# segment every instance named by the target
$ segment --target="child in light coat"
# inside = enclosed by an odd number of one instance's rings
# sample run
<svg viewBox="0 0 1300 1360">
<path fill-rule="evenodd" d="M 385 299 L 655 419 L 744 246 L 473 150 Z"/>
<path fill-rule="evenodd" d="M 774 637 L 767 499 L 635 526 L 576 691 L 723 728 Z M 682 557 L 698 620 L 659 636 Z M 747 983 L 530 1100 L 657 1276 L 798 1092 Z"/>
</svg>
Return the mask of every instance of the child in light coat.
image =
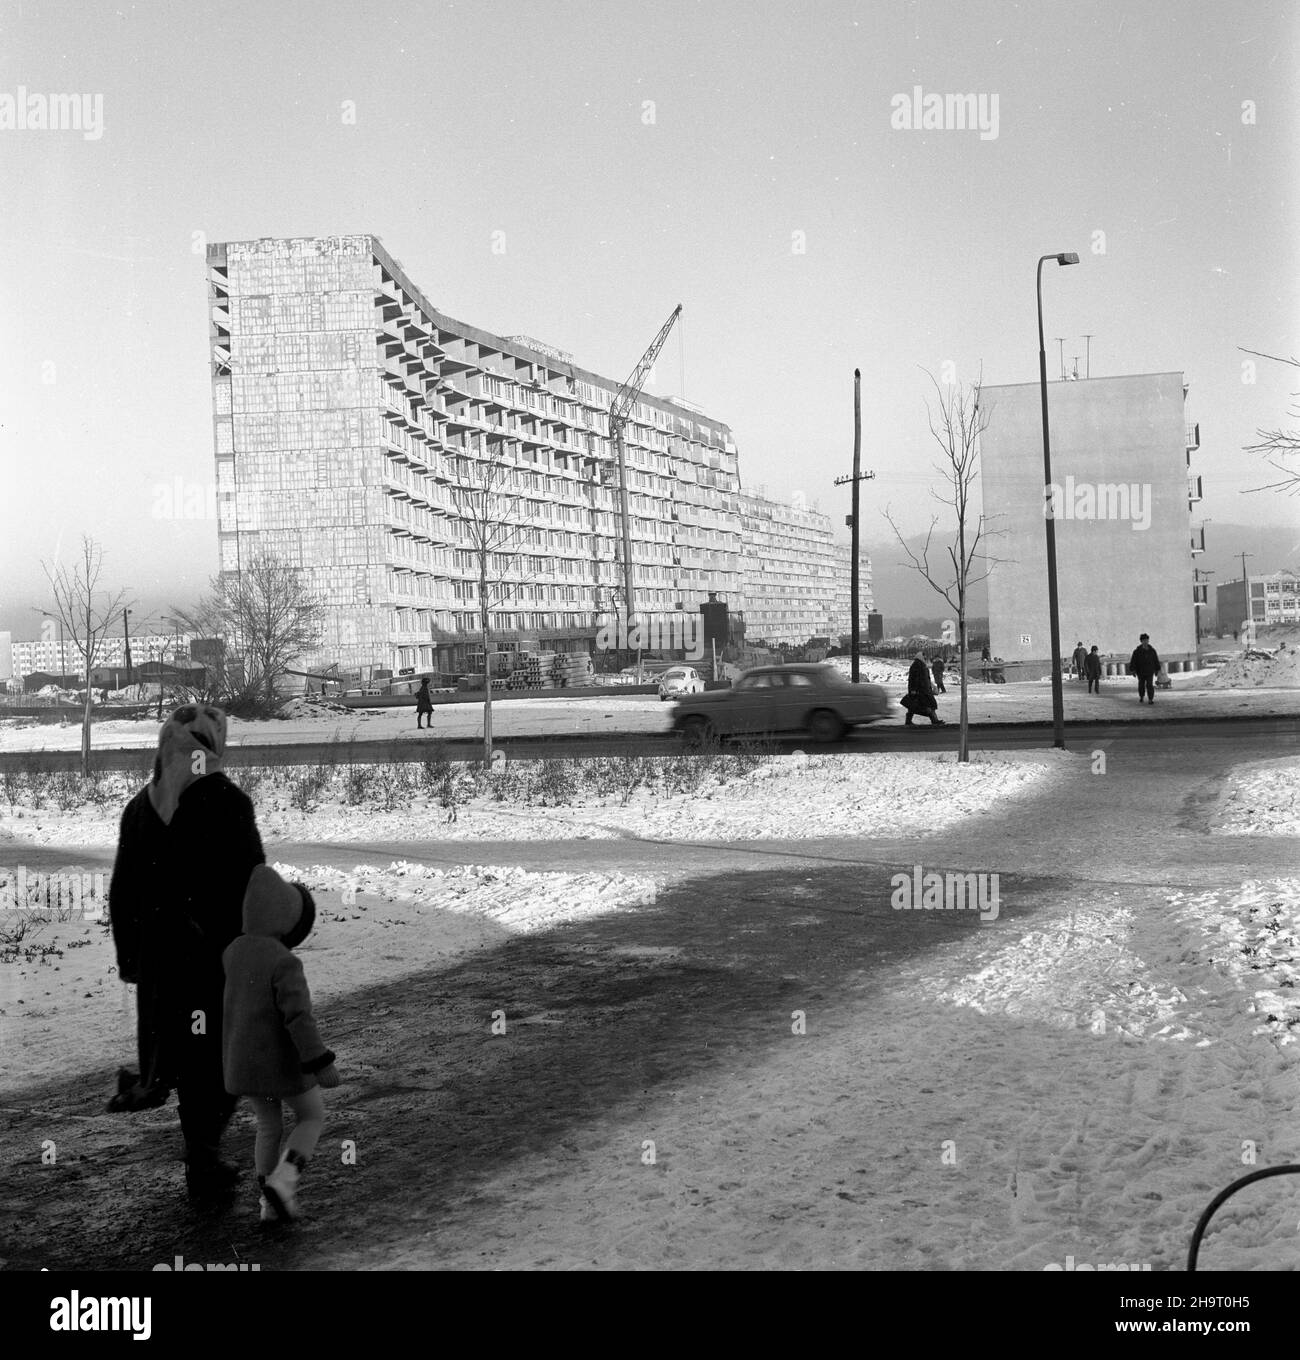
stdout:
<svg viewBox="0 0 1300 1360">
<path fill-rule="evenodd" d="M 310 996 L 301 962 L 291 952 L 309 933 L 315 917 L 314 902 L 304 886 L 288 883 L 264 863 L 252 869 L 243 901 L 243 933 L 224 950 L 223 1066 L 226 1091 L 251 1098 L 257 1122 L 255 1163 L 262 1194 L 260 1209 L 262 1222 L 298 1217 L 296 1194 L 299 1178 L 315 1149 L 324 1123 L 324 1105 L 319 1088 L 339 1085 L 333 1054 L 322 1043 L 312 1016 Z M 289 1104 L 297 1123 L 281 1156 L 282 1102 Z"/>
</svg>

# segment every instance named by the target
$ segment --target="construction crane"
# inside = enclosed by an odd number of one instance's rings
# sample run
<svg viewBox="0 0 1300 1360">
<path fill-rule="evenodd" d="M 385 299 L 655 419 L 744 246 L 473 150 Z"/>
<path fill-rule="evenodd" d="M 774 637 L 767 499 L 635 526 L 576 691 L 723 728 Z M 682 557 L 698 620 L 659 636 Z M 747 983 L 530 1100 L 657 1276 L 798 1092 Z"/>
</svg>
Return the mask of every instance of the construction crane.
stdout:
<svg viewBox="0 0 1300 1360">
<path fill-rule="evenodd" d="M 633 408 L 639 399 L 645 381 L 682 309 L 682 305 L 678 304 L 640 360 L 634 370 L 615 395 L 609 408 L 609 435 L 615 446 L 619 471 L 621 512 L 621 530 L 624 584 L 625 636 L 631 633 L 633 610 L 632 568 L 629 497 L 623 429 Z"/>
</svg>

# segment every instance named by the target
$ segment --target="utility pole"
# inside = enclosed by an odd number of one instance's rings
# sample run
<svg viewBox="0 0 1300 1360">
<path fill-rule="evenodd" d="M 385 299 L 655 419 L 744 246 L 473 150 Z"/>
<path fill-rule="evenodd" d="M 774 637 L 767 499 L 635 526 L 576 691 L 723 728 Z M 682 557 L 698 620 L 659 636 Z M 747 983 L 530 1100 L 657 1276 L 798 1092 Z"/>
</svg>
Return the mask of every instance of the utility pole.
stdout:
<svg viewBox="0 0 1300 1360">
<path fill-rule="evenodd" d="M 1202 578 L 1207 578 L 1215 574 L 1215 572 L 1194 568 L 1195 590 L 1196 595 L 1199 596 L 1199 589 Z M 1196 640 L 1198 647 L 1202 638 L 1200 608 L 1201 602 L 1198 598 L 1195 603 L 1196 627 Z M 1206 590 L 1205 606 L 1208 607 L 1208 584 Z"/>
<path fill-rule="evenodd" d="M 1065 369 L 1063 351 L 1064 337 L 1055 337 L 1058 343 L 1059 349 L 1060 374 L 1060 378 L 1063 382 L 1065 378 Z"/>
<path fill-rule="evenodd" d="M 125 686 L 129 688 L 131 681 L 131 658 L 129 632 L 129 618 L 131 610 L 127 608 L 123 610 L 124 633 L 124 652 Z"/>
<path fill-rule="evenodd" d="M 1086 346 L 1086 377 L 1090 377 L 1090 341 L 1093 335 L 1085 335 Z"/>
<path fill-rule="evenodd" d="M 1242 565 L 1242 576 L 1243 584 L 1247 583 L 1246 557 L 1254 557 L 1254 554 L 1244 552 L 1240 553 Z M 1247 607 L 1249 610 L 1249 591 L 1247 586 Z"/>
<path fill-rule="evenodd" d="M 859 646 L 860 642 L 859 605 L 860 510 L 860 482 L 874 478 L 875 472 L 862 473 L 860 468 L 861 448 L 860 370 L 854 369 L 854 448 L 852 477 L 835 478 L 836 485 L 852 482 L 852 510 L 846 521 L 851 528 L 850 606 L 851 616 L 851 679 L 854 684 L 859 683 L 860 673 Z"/>
</svg>

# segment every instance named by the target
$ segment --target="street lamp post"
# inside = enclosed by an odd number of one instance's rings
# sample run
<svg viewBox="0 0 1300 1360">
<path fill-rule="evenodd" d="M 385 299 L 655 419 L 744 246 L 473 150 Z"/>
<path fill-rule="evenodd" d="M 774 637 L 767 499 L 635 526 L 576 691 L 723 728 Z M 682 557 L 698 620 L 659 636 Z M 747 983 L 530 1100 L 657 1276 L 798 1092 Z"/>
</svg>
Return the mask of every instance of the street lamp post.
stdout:
<svg viewBox="0 0 1300 1360">
<path fill-rule="evenodd" d="M 1047 385 L 1043 325 L 1041 282 L 1042 264 L 1052 258 L 1061 266 L 1079 264 L 1078 255 L 1073 252 L 1042 256 L 1038 261 L 1036 278 L 1038 333 L 1044 467 L 1044 505 L 1049 603 L 1049 624 L 1051 636 L 1052 692 L 1054 747 L 1064 749 L 1065 744 L 1057 579 L 1057 569 L 1049 430 Z"/>
<path fill-rule="evenodd" d="M 66 659 L 62 616 L 56 613 L 54 616 L 58 630 L 58 647 L 59 651 L 58 664 L 59 680 L 63 679 L 66 669 Z M 33 606 L 32 611 L 41 614 L 43 618 L 51 618 L 51 611 Z"/>
</svg>

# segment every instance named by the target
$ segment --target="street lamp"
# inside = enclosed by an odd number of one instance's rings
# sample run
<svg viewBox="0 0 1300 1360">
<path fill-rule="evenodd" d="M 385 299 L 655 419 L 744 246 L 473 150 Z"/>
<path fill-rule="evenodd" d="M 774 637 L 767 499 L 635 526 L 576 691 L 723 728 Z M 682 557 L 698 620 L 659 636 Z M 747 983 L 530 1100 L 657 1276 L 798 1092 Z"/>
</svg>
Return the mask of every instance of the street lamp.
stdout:
<svg viewBox="0 0 1300 1360">
<path fill-rule="evenodd" d="M 32 606 L 31 610 L 40 614 L 45 619 L 53 617 L 57 623 L 59 643 L 58 672 L 61 681 L 66 670 L 66 660 L 62 616 L 46 609 Z"/>
<path fill-rule="evenodd" d="M 1045 261 L 1053 259 L 1061 266 L 1079 264 L 1079 256 L 1073 252 L 1042 256 L 1038 261 L 1036 278 L 1040 381 L 1043 439 L 1047 571 L 1049 599 L 1049 624 L 1051 636 L 1053 725 L 1055 748 L 1064 749 L 1064 717 L 1061 663 L 1054 512 L 1051 489 L 1052 483 L 1050 456 L 1047 385 L 1043 327 L 1041 281 L 1042 266 Z"/>
</svg>

